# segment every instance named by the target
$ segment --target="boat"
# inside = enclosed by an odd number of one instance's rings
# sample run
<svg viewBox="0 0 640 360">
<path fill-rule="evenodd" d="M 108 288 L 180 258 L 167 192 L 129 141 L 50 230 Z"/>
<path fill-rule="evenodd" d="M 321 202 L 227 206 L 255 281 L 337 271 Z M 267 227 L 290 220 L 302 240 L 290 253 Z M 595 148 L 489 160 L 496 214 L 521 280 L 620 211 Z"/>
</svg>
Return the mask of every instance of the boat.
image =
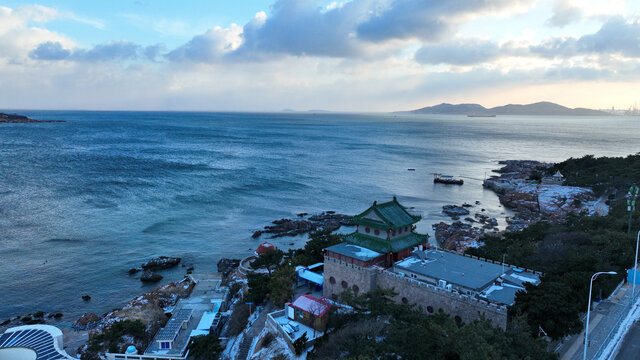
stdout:
<svg viewBox="0 0 640 360">
<path fill-rule="evenodd" d="M 457 179 L 450 175 L 446 175 L 439 173 L 435 173 L 434 176 L 434 183 L 452 184 L 461 185 L 465 182 L 461 179 Z"/>
<path fill-rule="evenodd" d="M 408 171 L 415 171 L 415 168 L 408 168 Z"/>
<path fill-rule="evenodd" d="M 468 114 L 467 117 L 496 117 L 496 115 L 494 114 Z"/>
</svg>

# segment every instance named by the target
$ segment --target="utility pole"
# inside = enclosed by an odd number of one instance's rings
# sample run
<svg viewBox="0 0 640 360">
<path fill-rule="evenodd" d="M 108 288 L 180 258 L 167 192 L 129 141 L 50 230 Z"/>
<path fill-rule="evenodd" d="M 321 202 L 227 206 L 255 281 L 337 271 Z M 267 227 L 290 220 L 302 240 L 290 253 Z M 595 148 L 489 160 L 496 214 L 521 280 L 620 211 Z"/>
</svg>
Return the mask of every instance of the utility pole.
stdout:
<svg viewBox="0 0 640 360">
<path fill-rule="evenodd" d="M 632 215 L 635 210 L 636 197 L 637 198 L 638 197 L 639 189 L 635 184 L 630 187 L 629 191 L 626 196 L 627 200 L 627 209 L 629 213 L 628 226 L 628 234 L 630 234 L 631 228 L 632 219 Z"/>
</svg>

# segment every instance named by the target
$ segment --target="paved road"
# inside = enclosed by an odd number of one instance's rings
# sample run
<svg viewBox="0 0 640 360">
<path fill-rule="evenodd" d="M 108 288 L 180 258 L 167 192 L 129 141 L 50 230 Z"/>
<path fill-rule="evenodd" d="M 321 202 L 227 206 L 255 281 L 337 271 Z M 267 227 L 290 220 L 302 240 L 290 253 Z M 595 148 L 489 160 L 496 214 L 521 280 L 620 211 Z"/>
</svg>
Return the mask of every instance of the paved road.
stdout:
<svg viewBox="0 0 640 360">
<path fill-rule="evenodd" d="M 614 360 L 635 360 L 640 359 L 640 325 L 637 321 L 631 328 L 628 333 L 623 342 L 620 346 L 620 351 Z"/>
<path fill-rule="evenodd" d="M 617 324 L 620 317 L 626 313 L 630 299 L 630 285 L 626 284 L 608 299 L 603 301 L 594 309 L 592 308 L 590 319 L 589 344 L 587 351 L 587 358 L 592 359 Z M 561 360 L 581 360 L 583 355 L 584 337 L 584 329 L 580 334 L 576 335 L 558 347 L 556 350 L 560 355 Z M 640 357 L 630 358 L 631 359 L 638 360 Z"/>
</svg>

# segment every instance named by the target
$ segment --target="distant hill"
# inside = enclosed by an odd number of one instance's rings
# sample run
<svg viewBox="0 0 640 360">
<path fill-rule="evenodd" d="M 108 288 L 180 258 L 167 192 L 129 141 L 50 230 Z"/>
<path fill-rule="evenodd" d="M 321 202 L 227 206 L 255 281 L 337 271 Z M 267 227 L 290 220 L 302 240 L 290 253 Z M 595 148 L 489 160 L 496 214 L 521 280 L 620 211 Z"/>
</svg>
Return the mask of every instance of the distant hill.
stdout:
<svg viewBox="0 0 640 360">
<path fill-rule="evenodd" d="M 36 123 L 59 122 L 66 122 L 63 120 L 35 120 L 23 115 L 13 114 L 0 113 L 0 123 Z"/>
<path fill-rule="evenodd" d="M 452 104 L 444 103 L 437 105 L 410 111 L 406 111 L 402 113 L 427 114 L 441 114 L 464 115 L 539 115 L 546 116 L 550 115 L 555 116 L 603 116 L 612 114 L 602 111 L 583 108 L 577 108 L 573 109 L 549 102 L 539 102 L 525 105 L 512 104 L 490 108 L 486 108 L 478 104 Z"/>
</svg>

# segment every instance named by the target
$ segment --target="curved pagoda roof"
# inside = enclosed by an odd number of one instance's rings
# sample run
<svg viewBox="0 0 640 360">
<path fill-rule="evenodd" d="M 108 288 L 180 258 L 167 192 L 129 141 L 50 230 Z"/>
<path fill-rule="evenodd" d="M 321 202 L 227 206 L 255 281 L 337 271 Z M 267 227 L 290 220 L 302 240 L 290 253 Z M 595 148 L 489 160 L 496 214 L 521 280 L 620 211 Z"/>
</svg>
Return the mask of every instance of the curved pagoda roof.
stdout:
<svg viewBox="0 0 640 360">
<path fill-rule="evenodd" d="M 421 216 L 410 214 L 405 207 L 400 204 L 395 196 L 394 196 L 392 201 L 379 204 L 376 202 L 370 207 L 360 214 L 356 215 L 351 218 L 352 223 L 381 229 L 398 228 L 411 225 L 421 220 Z"/>
</svg>

